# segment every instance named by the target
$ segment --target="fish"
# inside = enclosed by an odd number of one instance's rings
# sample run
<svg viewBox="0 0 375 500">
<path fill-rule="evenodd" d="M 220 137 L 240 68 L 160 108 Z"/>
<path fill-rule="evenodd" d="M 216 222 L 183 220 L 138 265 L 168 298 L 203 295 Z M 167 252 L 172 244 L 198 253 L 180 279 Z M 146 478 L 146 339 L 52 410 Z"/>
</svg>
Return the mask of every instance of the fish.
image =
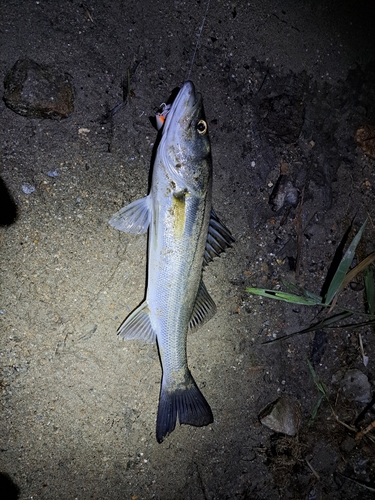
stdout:
<svg viewBox="0 0 375 500">
<path fill-rule="evenodd" d="M 196 426 L 205 426 L 213 422 L 212 410 L 196 383 L 188 367 L 187 358 L 187 331 L 193 331 L 214 316 L 216 307 L 202 280 L 203 269 L 213 258 L 232 246 L 234 238 L 212 209 L 212 168 L 211 147 L 201 94 L 197 93 L 192 81 L 185 81 L 172 104 L 163 107 L 163 114 L 158 126 L 160 137 L 153 164 L 151 185 L 148 195 L 129 204 L 113 215 L 109 222 L 114 229 L 139 235 L 148 231 L 148 256 L 147 287 L 144 301 L 128 316 L 118 329 L 119 337 L 125 340 L 138 340 L 149 343 L 157 343 L 162 369 L 162 375 L 156 425 L 156 439 L 160 443 L 175 429 L 177 418 L 180 424 Z"/>
</svg>

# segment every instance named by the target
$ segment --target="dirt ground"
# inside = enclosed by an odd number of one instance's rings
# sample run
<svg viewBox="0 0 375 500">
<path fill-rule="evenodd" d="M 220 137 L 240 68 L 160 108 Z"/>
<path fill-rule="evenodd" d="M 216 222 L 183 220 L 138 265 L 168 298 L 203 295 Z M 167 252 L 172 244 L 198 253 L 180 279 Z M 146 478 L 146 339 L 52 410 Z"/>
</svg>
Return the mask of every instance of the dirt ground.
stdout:
<svg viewBox="0 0 375 500">
<path fill-rule="evenodd" d="M 211 1 L 190 76 L 189 70 L 206 7 L 206 1 L 66 0 L 62 2 L 3 0 L 0 5 L 0 81 L 18 60 L 26 57 L 70 74 L 75 90 L 74 114 L 63 121 L 20 117 L 0 102 L 2 205 L 1 251 L 0 360 L 1 367 L 0 496 L 5 499 L 310 499 L 374 499 L 375 447 L 371 432 L 356 441 L 355 434 L 374 421 L 375 341 L 372 327 L 325 330 L 320 348 L 314 332 L 266 345 L 267 341 L 309 326 L 315 321 L 317 309 L 260 299 L 245 292 L 248 286 L 277 287 L 282 278 L 320 294 L 336 250 L 353 219 L 354 234 L 368 215 L 369 221 L 357 255 L 357 261 L 375 250 L 375 160 L 354 141 L 358 128 L 375 124 L 375 9 L 372 2 L 308 1 L 293 0 Z M 109 217 L 122 206 L 147 194 L 151 156 L 157 133 L 150 122 L 160 104 L 189 76 L 203 96 L 210 132 L 214 166 L 214 208 L 237 240 L 233 248 L 206 268 L 203 279 L 218 308 L 215 317 L 188 338 L 189 367 L 214 412 L 214 424 L 201 428 L 179 426 L 161 445 L 155 441 L 155 427 L 161 372 L 156 346 L 118 340 L 116 328 L 144 296 L 146 271 L 146 237 L 122 234 L 108 226 Z M 301 426 L 295 437 L 275 432 L 259 423 L 260 410 L 283 394 L 301 407 Z M 302 203 L 300 207 L 290 206 L 275 212 L 268 203 L 284 162 Z M 349 286 L 339 300 L 344 305 L 364 310 L 363 286 Z M 356 368 L 369 380 L 350 396 L 342 388 L 345 375 Z M 132 68 L 128 101 L 109 121 L 102 118 L 123 100 L 122 83 Z M 309 359 L 327 395 L 312 418 L 321 395 L 308 367 Z M 364 365 L 359 344 L 360 335 L 369 364 Z M 5 212 L 17 208 L 15 221 Z M 21 186 L 36 188 L 26 195 Z M 299 254 L 299 273 L 293 271 Z M 302 221 L 302 238 L 296 239 Z"/>
</svg>

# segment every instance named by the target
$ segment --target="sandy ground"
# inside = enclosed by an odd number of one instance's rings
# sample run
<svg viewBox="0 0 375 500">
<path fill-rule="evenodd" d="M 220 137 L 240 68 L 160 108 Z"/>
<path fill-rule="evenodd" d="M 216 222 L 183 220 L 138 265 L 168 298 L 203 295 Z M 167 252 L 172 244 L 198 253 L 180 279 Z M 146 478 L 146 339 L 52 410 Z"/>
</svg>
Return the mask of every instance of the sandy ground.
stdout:
<svg viewBox="0 0 375 500">
<path fill-rule="evenodd" d="M 304 195 L 302 210 L 304 234 L 299 283 L 319 294 L 337 247 L 354 216 L 356 230 L 368 214 L 370 218 L 361 249 L 363 257 L 374 250 L 374 210 L 375 162 L 355 144 L 354 135 L 359 126 L 375 123 L 373 51 L 375 10 L 370 2 L 263 1 L 241 2 L 212 0 L 190 75 L 189 70 L 206 5 L 206 1 L 62 1 L 1 1 L 0 75 L 2 80 L 18 59 L 27 57 L 70 73 L 75 89 L 75 111 L 68 119 L 59 121 L 30 119 L 17 115 L 1 102 L 1 178 L 18 211 L 15 222 L 1 227 L 1 326 L 0 349 L 1 377 L 0 466 L 3 499 L 278 499 L 371 499 L 374 474 L 374 443 L 367 437 L 355 442 L 353 433 L 335 421 L 327 401 L 323 401 L 313 425 L 307 426 L 320 395 L 307 365 L 314 334 L 296 336 L 286 342 L 264 345 L 264 341 L 310 325 L 317 311 L 248 296 L 246 286 L 275 287 L 280 277 L 297 280 L 288 263 L 296 253 L 296 208 L 275 213 L 267 203 L 284 161 L 292 167 L 295 184 Z M 145 295 L 146 237 L 115 232 L 106 222 L 121 206 L 147 194 L 151 155 L 156 135 L 149 118 L 188 76 L 203 95 L 211 136 L 214 165 L 214 208 L 236 238 L 235 247 L 209 266 L 203 276 L 218 309 L 216 316 L 188 339 L 189 366 L 213 410 L 215 422 L 204 429 L 180 425 L 161 445 L 155 441 L 155 424 L 161 372 L 156 346 L 120 341 L 115 334 L 120 323 Z M 373 388 L 375 346 L 373 329 L 360 329 L 369 364 L 364 367 L 358 346 L 358 331 L 331 330 L 316 369 L 341 420 L 352 426 L 365 404 L 340 399 L 339 383 L 348 369 L 357 368 L 366 374 Z M 258 422 L 261 409 L 284 393 L 301 405 L 302 419 L 300 433 L 294 438 L 275 433 Z M 123 100 L 121 83 L 136 61 L 140 63 L 131 78 L 132 96 L 112 120 L 104 123 L 102 117 Z M 363 308 L 362 293 L 348 289 L 342 300 Z M 370 407 L 360 427 L 375 419 Z M 32 185 L 36 191 L 25 195 L 21 185 Z M 361 485 L 343 476 L 360 479 Z"/>
</svg>

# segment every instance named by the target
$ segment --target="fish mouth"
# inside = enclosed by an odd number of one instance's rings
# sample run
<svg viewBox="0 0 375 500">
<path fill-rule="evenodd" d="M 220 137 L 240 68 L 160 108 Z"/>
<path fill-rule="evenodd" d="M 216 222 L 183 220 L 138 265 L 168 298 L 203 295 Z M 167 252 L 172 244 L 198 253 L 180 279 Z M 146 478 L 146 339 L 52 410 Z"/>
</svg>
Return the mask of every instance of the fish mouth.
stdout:
<svg viewBox="0 0 375 500">
<path fill-rule="evenodd" d="M 190 81 L 186 81 L 183 85 L 178 93 L 166 118 L 166 121 L 163 128 L 163 136 L 168 134 L 169 130 L 174 128 L 178 124 L 181 128 L 186 130 L 189 126 L 201 103 L 201 94 L 195 92 L 195 85 Z"/>
</svg>

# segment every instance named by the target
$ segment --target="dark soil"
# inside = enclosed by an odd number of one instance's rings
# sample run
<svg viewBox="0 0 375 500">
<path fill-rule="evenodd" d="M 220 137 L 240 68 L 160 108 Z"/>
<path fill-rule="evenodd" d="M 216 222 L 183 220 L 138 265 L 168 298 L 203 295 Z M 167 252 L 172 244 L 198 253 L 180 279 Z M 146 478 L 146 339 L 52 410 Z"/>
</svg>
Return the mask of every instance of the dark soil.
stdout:
<svg viewBox="0 0 375 500">
<path fill-rule="evenodd" d="M 310 499 L 374 499 L 374 430 L 357 439 L 355 434 L 375 420 L 373 403 L 375 344 L 373 327 L 339 328 L 299 335 L 267 345 L 268 341 L 307 327 L 316 321 L 318 309 L 261 299 L 245 292 L 248 286 L 279 287 L 283 278 L 318 294 L 326 287 L 330 268 L 346 232 L 348 243 L 366 218 L 370 217 L 356 256 L 356 263 L 375 250 L 374 220 L 375 162 L 367 142 L 354 139 L 359 128 L 375 126 L 375 9 L 372 2 L 256 0 L 252 2 L 211 1 L 191 74 L 189 70 L 206 7 L 206 1 L 67 1 L 62 2 L 2 0 L 0 7 L 0 78 L 2 82 L 17 60 L 27 58 L 69 74 L 75 90 L 74 113 L 62 120 L 25 118 L 0 103 L 1 133 L 1 314 L 0 361 L 1 365 L 0 488 L 3 499 Z M 208 267 L 204 274 L 206 286 L 219 308 L 214 318 L 188 338 L 189 367 L 213 410 L 215 422 L 205 428 L 179 426 L 161 445 L 155 441 L 155 424 L 161 372 L 156 346 L 118 340 L 115 332 L 124 318 L 143 299 L 146 273 L 146 237 L 118 233 L 107 224 L 113 212 L 147 193 L 151 156 L 157 133 L 149 120 L 186 77 L 191 79 L 203 96 L 210 132 L 214 164 L 214 208 L 236 239 L 234 247 Z M 295 437 L 274 432 L 259 422 L 260 411 L 283 393 L 301 407 L 301 427 Z M 364 399 L 343 389 L 344 376 L 352 369 L 360 370 L 371 384 Z M 366 307 L 360 278 L 341 293 L 339 303 L 362 312 Z M 318 382 L 323 383 L 328 398 L 322 398 L 306 360 L 312 362 Z M 365 367 L 360 347 L 360 337 L 369 363 Z M 113 114 L 109 113 L 126 98 L 126 102 Z"/>
</svg>

